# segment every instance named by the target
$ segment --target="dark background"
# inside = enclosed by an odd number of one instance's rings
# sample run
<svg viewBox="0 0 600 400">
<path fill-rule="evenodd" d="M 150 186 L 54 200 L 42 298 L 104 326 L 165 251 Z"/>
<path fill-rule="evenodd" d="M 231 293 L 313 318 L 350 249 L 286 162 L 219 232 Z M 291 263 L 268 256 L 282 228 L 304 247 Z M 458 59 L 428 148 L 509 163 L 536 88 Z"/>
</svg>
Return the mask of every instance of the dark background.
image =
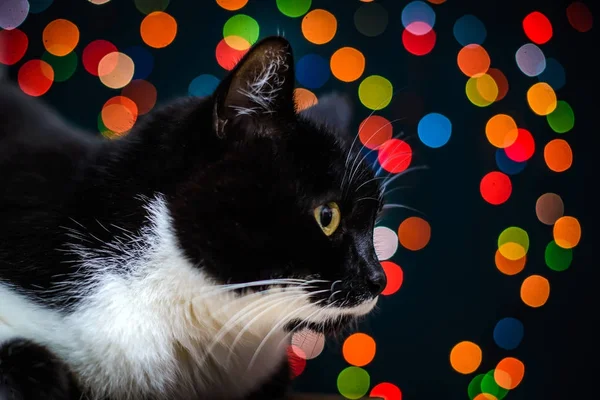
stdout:
<svg viewBox="0 0 600 400">
<path fill-rule="evenodd" d="M 400 247 L 393 259 L 404 269 L 404 284 L 396 294 L 381 298 L 379 311 L 358 328 L 376 338 L 377 357 L 364 368 L 370 373 L 372 386 L 385 381 L 399 385 L 405 399 L 467 399 L 467 385 L 475 374 L 489 372 L 505 355 L 519 358 L 526 366 L 525 378 L 519 387 L 509 393 L 507 399 L 564 399 L 597 398 L 598 361 L 597 356 L 597 260 L 592 255 L 592 206 L 599 201 L 590 190 L 597 184 L 597 165 L 591 163 L 598 129 L 593 120 L 598 108 L 596 27 L 584 34 L 570 27 L 566 15 L 567 2 L 552 0 L 449 0 L 440 5 L 430 4 L 436 13 L 437 44 L 430 54 L 419 58 L 408 53 L 401 43 L 401 13 L 408 0 L 376 0 L 389 11 L 389 25 L 383 34 L 374 38 L 365 37 L 354 28 L 353 14 L 363 4 L 356 0 L 313 0 L 311 9 L 324 7 L 336 16 L 339 30 L 332 41 L 322 46 L 310 44 L 302 35 L 299 18 L 289 18 L 279 12 L 274 0 L 251 0 L 241 11 L 225 11 L 212 0 L 172 0 L 166 11 L 179 22 L 176 40 L 164 49 L 149 49 L 154 56 L 154 70 L 147 79 L 157 87 L 159 103 L 187 93 L 189 82 L 204 72 L 222 78 L 227 72 L 217 64 L 214 53 L 226 20 L 236 13 L 245 13 L 259 21 L 261 38 L 283 29 L 297 56 L 313 52 L 328 59 L 337 48 L 350 45 L 362 51 L 368 63 L 363 78 L 375 73 L 391 80 L 397 93 L 389 106 L 377 113 L 389 119 L 405 118 L 394 124 L 394 133 L 405 132 L 413 148 L 413 165 L 427 165 L 430 169 L 410 173 L 396 182 L 412 187 L 393 199 L 422 211 L 433 229 L 430 243 L 421 251 L 411 252 Z M 566 69 L 567 84 L 556 93 L 573 107 L 576 121 L 574 130 L 560 136 L 570 143 L 575 158 L 572 167 L 562 174 L 549 171 L 543 160 L 543 145 L 557 136 L 544 120 L 530 111 L 525 98 L 526 89 L 538 79 L 525 76 L 516 65 L 513 54 L 528 41 L 520 24 L 524 17 L 535 9 L 545 14 L 553 24 L 554 36 L 542 49 L 547 57 L 555 57 Z M 19 28 L 31 38 L 26 56 L 9 71 L 14 79 L 21 64 L 44 53 L 40 33 L 55 18 L 68 18 L 79 27 L 81 35 L 77 50 L 79 57 L 85 45 L 95 39 L 107 39 L 121 48 L 143 44 L 138 31 L 143 16 L 130 0 L 115 0 L 99 7 L 82 0 L 56 0 L 45 12 L 29 16 Z M 483 133 L 486 121 L 498 112 L 511 113 L 518 125 L 530 129 L 536 141 L 536 152 L 523 172 L 513 177 L 513 195 L 503 206 L 493 206 L 482 200 L 478 187 L 483 174 L 496 169 L 494 150 Z M 457 69 L 456 56 L 461 47 L 451 32 L 455 21 L 465 14 L 473 14 L 483 21 L 487 30 L 486 48 L 495 67 L 503 71 L 511 85 L 506 99 L 485 108 L 474 107 L 463 93 L 467 78 Z M 104 102 L 119 92 L 106 87 L 79 65 L 73 77 L 62 83 L 57 83 L 42 97 L 75 123 L 97 134 L 97 118 Z M 550 270 L 544 263 L 544 248 L 552 238 L 552 228 L 538 222 L 535 212 L 535 201 L 544 192 L 558 193 L 565 202 L 565 214 L 580 219 L 583 234 L 571 267 L 562 273 Z M 341 341 L 328 343 L 323 354 L 311 361 L 296 382 L 298 390 L 336 393 L 337 374 L 348 365 L 341 354 Z M 494 259 L 499 232 L 514 224 L 528 231 L 531 242 L 526 269 L 516 276 L 505 276 L 495 268 Z M 420 118 L 431 111 L 445 114 L 453 123 L 451 142 L 439 149 L 428 148 L 418 140 L 416 126 Z M 482 366 L 473 375 L 460 375 L 451 368 L 448 357 L 452 347 L 464 339 L 479 344 L 484 352 Z M 525 326 L 524 339 L 516 350 L 504 351 L 495 344 L 492 333 L 497 320 L 506 317 L 517 317 Z M 533 273 L 549 278 L 551 289 L 549 301 L 536 310 L 523 304 L 518 291 L 524 278 Z M 347 92 L 356 100 L 356 126 L 370 113 L 357 99 L 359 81 L 345 84 L 332 77 L 315 93 L 319 95 L 334 89 Z M 390 212 L 383 224 L 394 229 L 413 212 L 405 210 Z M 587 4 L 596 18 L 597 1 L 588 0 Z"/>
</svg>

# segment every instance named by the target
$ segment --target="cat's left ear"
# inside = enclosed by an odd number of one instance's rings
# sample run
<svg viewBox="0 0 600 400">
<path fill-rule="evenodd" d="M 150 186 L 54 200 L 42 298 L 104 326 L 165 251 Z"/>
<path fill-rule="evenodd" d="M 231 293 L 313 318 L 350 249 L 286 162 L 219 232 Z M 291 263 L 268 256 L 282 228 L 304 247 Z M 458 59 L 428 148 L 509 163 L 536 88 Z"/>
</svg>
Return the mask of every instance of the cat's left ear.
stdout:
<svg viewBox="0 0 600 400">
<path fill-rule="evenodd" d="M 260 123 L 272 118 L 288 114 L 293 116 L 294 110 L 294 78 L 293 57 L 290 44 L 287 40 L 281 37 L 269 37 L 254 45 L 219 86 L 214 93 L 214 107 L 213 116 L 216 133 L 221 137 L 225 136 L 227 127 L 231 126 L 234 122 Z"/>
</svg>

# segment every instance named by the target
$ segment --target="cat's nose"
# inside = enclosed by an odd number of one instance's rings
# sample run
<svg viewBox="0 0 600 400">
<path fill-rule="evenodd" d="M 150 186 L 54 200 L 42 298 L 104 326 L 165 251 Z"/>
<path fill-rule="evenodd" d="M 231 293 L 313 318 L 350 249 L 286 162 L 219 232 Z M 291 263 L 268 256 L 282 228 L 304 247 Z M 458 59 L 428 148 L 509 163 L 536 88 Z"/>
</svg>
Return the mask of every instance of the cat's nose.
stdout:
<svg viewBox="0 0 600 400">
<path fill-rule="evenodd" d="M 387 284 L 387 278 L 383 269 L 378 262 L 377 265 L 372 267 L 368 270 L 366 279 L 368 288 L 370 293 L 374 297 L 378 296 L 385 288 Z"/>
</svg>

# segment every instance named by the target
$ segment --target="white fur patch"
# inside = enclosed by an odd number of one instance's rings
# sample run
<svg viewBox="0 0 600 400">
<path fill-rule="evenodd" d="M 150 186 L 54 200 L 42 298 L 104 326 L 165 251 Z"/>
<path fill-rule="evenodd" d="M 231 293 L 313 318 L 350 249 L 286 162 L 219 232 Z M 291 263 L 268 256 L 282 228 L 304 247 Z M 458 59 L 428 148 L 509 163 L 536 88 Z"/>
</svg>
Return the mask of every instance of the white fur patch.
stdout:
<svg viewBox="0 0 600 400">
<path fill-rule="evenodd" d="M 286 58 L 283 50 L 268 50 L 263 59 L 269 61 L 263 65 L 262 68 L 253 81 L 246 83 L 246 87 L 238 89 L 239 93 L 247 97 L 256 107 L 250 107 L 232 106 L 237 112 L 238 116 L 245 115 L 251 115 L 261 113 L 274 113 L 273 108 L 277 95 L 285 81 L 285 77 L 281 75 L 281 71 L 286 71 L 290 68 L 286 63 Z"/>
<path fill-rule="evenodd" d="M 345 314 L 363 315 L 373 309 L 377 298 L 353 309 L 321 308 L 308 302 L 306 291 L 296 288 L 274 288 L 264 293 L 253 292 L 250 287 L 245 295 L 236 295 L 230 289 L 237 286 L 220 286 L 185 258 L 176 241 L 166 203 L 157 197 L 146 206 L 150 222 L 142 237 L 107 244 L 105 250 L 93 253 L 83 248 L 73 249 L 87 266 L 96 271 L 97 277 L 89 287 L 75 288 L 84 300 L 75 308 L 64 315 L 35 305 L 9 285 L 0 283 L 0 342 L 18 336 L 34 340 L 51 348 L 69 364 L 86 387 L 93 389 L 96 395 L 110 395 L 120 399 L 141 399 L 147 394 L 164 394 L 170 399 L 195 393 L 201 398 L 237 398 L 257 388 L 272 375 L 284 357 L 289 337 L 283 330 L 284 324 L 296 318 L 319 323 Z M 116 246 L 122 255 L 115 258 Z"/>
</svg>

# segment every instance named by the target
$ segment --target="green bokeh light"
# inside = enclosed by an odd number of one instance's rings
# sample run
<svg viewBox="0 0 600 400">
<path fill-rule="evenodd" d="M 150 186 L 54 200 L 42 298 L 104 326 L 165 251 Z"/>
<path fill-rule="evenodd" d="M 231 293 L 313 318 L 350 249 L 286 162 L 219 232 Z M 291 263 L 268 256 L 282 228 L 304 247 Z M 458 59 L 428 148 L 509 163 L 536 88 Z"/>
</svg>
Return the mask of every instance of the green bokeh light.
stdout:
<svg viewBox="0 0 600 400">
<path fill-rule="evenodd" d="M 547 246 L 545 250 L 545 261 L 547 266 L 551 269 L 555 271 L 563 271 L 569 268 L 571 264 L 573 258 L 573 254 L 572 249 L 566 249 L 561 247 L 557 245 L 553 239 Z"/>
<path fill-rule="evenodd" d="M 481 382 L 481 389 L 482 393 L 490 394 L 494 396 L 499 400 L 503 399 L 508 393 L 508 390 L 501 387 L 496 383 L 494 376 L 494 370 L 492 370 L 486 373 Z"/>
<path fill-rule="evenodd" d="M 343 396 L 349 399 L 359 399 L 366 395 L 370 386 L 370 377 L 367 371 L 361 368 L 352 366 L 341 371 L 337 380 L 337 385 L 339 393 Z"/>
<path fill-rule="evenodd" d="M 467 389 L 469 398 L 472 400 L 478 395 L 482 393 L 481 388 L 481 383 L 483 379 L 485 376 L 485 374 L 479 374 L 473 378 L 469 384 Z"/>
<path fill-rule="evenodd" d="M 77 54 L 74 51 L 64 56 L 59 57 L 46 52 L 42 55 L 42 60 L 43 60 L 50 64 L 54 71 L 54 82 L 63 82 L 69 79 L 74 73 L 77 68 L 78 60 Z"/>
<path fill-rule="evenodd" d="M 229 37 L 235 37 L 242 38 L 250 45 L 254 44 L 258 39 L 260 31 L 258 22 L 250 16 L 243 14 L 237 14 L 228 19 L 223 28 L 223 35 L 228 45 L 238 50 L 246 50 L 243 48 L 237 48 L 235 40 L 228 40 Z"/>
<path fill-rule="evenodd" d="M 389 80 L 381 76 L 375 75 L 371 75 L 362 81 L 359 86 L 358 92 L 359 98 L 362 104 L 369 109 L 374 110 L 380 110 L 386 107 L 391 101 L 393 93 L 393 86 Z"/>
<path fill-rule="evenodd" d="M 565 133 L 569 131 L 574 127 L 575 119 L 574 113 L 572 107 L 565 101 L 562 100 L 558 101 L 556 109 L 551 113 L 547 115 L 547 121 L 552 130 L 557 133 Z"/>
<path fill-rule="evenodd" d="M 281 13 L 289 17 L 295 18 L 304 15 L 309 10 L 311 6 L 312 0 L 277 0 L 276 3 L 278 8 Z"/>
<path fill-rule="evenodd" d="M 506 258 L 513 261 L 520 259 L 527 254 L 529 247 L 529 238 L 526 231 L 518 227 L 513 226 L 505 229 L 500 235 L 498 239 L 498 247 L 501 254 Z"/>
</svg>

